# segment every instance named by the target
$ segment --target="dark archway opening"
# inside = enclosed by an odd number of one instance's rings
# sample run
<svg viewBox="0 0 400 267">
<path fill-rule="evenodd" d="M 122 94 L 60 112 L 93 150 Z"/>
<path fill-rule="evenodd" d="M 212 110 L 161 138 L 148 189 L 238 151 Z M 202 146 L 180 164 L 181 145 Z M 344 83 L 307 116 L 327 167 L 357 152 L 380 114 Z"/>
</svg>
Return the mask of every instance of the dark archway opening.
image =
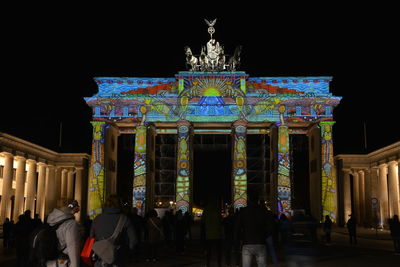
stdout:
<svg viewBox="0 0 400 267">
<path fill-rule="evenodd" d="M 128 205 L 132 205 L 132 192 L 134 173 L 133 167 L 134 159 L 134 154 L 135 134 L 123 134 L 118 137 L 117 174 L 117 193 L 123 200 L 124 204 Z"/>
<path fill-rule="evenodd" d="M 308 214 L 310 214 L 310 183 L 309 160 L 308 137 L 305 135 L 290 135 L 291 154 L 292 164 L 291 172 L 292 178 L 292 205 L 293 209 L 298 210 L 304 210 Z"/>
<path fill-rule="evenodd" d="M 195 135 L 193 142 L 193 202 L 194 206 L 202 206 L 211 197 L 219 197 L 223 203 L 231 204 L 232 198 L 232 194 L 231 167 L 232 163 L 231 154 L 231 135 L 211 135 Z"/>
</svg>

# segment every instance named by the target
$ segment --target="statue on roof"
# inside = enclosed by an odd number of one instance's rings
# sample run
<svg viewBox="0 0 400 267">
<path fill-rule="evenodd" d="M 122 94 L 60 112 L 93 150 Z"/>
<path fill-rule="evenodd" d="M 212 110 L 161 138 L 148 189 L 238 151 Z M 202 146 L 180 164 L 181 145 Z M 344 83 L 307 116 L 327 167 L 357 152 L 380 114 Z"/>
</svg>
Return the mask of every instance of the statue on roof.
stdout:
<svg viewBox="0 0 400 267">
<path fill-rule="evenodd" d="M 205 21 L 209 27 L 208 32 L 210 35 L 210 39 L 205 46 L 201 46 L 201 52 L 199 56 L 193 55 L 191 50 L 187 45 L 185 48 L 186 61 L 186 65 L 189 71 L 202 71 L 209 72 L 232 71 L 236 71 L 240 64 L 240 58 L 241 46 L 237 47 L 235 51 L 234 55 L 230 56 L 228 61 L 226 61 L 227 56 L 224 52 L 223 46 L 212 37 L 215 32 L 214 24 L 215 25 L 217 19 L 209 20 L 205 19 Z"/>
</svg>

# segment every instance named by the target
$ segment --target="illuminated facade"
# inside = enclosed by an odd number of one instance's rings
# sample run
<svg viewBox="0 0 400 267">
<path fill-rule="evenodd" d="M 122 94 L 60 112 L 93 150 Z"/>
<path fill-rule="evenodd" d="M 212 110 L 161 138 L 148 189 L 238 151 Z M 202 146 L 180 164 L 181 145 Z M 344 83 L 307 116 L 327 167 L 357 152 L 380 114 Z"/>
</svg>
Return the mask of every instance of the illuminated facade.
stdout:
<svg viewBox="0 0 400 267">
<path fill-rule="evenodd" d="M 88 186 L 88 168 L 90 155 L 82 153 L 59 153 L 8 134 L 0 132 L 0 221 L 4 223 L 5 217 L 18 222 L 18 216 L 26 210 L 31 210 L 31 216 L 37 213 L 42 220 L 56 207 L 59 200 L 66 199 L 75 199 L 80 203 L 81 211 L 75 215 L 78 221 L 83 221 L 86 210 L 88 198 L 87 190 Z M 93 200 L 93 196 L 89 194 L 89 198 Z M 104 180 L 99 179 L 103 185 Z M 103 162 L 100 158 L 98 162 Z M 102 174 L 104 178 L 104 169 Z M 96 165 L 92 162 L 92 166 Z"/>
<path fill-rule="evenodd" d="M 341 194 L 338 200 L 338 209 L 339 223 L 343 224 L 349 219 L 348 214 L 354 214 L 358 224 L 362 226 L 373 227 L 387 227 L 389 218 L 400 214 L 400 181 L 399 176 L 400 154 L 400 141 L 393 144 L 364 155 L 346 154 L 342 154 L 335 156 L 335 162 L 338 180 L 338 184 Z"/>
<path fill-rule="evenodd" d="M 232 151 L 232 203 L 236 209 L 245 206 L 247 201 L 248 179 L 247 134 L 269 135 L 270 143 L 270 194 L 265 196 L 272 209 L 280 213 L 291 213 L 293 209 L 292 204 L 291 150 L 290 135 L 304 134 L 310 137 L 310 198 L 312 199 L 311 214 L 318 218 L 327 214 L 336 220 L 336 181 L 333 165 L 332 122 L 332 111 L 339 103 L 341 98 L 332 95 L 329 91 L 329 83 L 332 77 L 252 77 L 243 71 L 237 71 L 240 64 L 241 45 L 237 47 L 231 56 L 225 54 L 223 46 L 213 39 L 215 20 L 206 21 L 211 39 L 202 47 L 200 55 L 194 55 L 189 47 L 185 47 L 186 64 L 189 71 L 182 71 L 170 78 L 110 77 L 99 77 L 95 78 L 99 91 L 95 96 L 84 98 L 93 111 L 93 149 L 89 181 L 90 198 L 89 215 L 93 217 L 101 211 L 101 204 L 106 194 L 116 193 L 117 175 L 116 170 L 106 165 L 116 165 L 117 160 L 116 143 L 120 134 L 135 134 L 134 170 L 132 191 L 133 195 L 132 203 L 142 213 L 161 201 L 157 201 L 155 186 L 155 135 L 172 134 L 176 135 L 176 150 L 175 199 L 168 200 L 176 203 L 176 208 L 185 212 L 191 209 L 193 197 L 193 152 L 192 141 L 195 134 L 230 134 Z"/>
<path fill-rule="evenodd" d="M 327 214 L 336 219 L 336 180 L 333 162 L 332 127 L 332 110 L 340 101 L 340 97 L 333 96 L 329 91 L 329 83 L 332 77 L 251 77 L 244 72 L 194 72 L 182 71 L 173 78 L 156 78 L 102 77 L 94 78 L 100 90 L 96 95 L 84 99 L 93 110 L 93 147 L 90 183 L 90 202 L 89 213 L 93 216 L 99 212 L 105 194 L 115 192 L 116 174 L 104 172 L 104 166 L 108 161 L 107 156 L 116 161 L 116 156 L 107 153 L 106 144 L 116 142 L 119 134 L 136 133 L 133 184 L 133 204 L 143 211 L 145 202 L 147 208 L 154 207 L 153 203 L 146 203 L 146 199 L 151 199 L 151 185 L 145 182 L 154 180 L 154 172 L 150 171 L 148 159 L 154 152 L 145 144 L 154 139 L 154 134 L 177 134 L 177 166 L 175 200 L 179 209 L 188 210 L 191 204 L 191 146 L 190 138 L 197 133 L 211 132 L 232 135 L 233 154 L 232 159 L 233 202 L 235 207 L 246 206 L 246 134 L 269 134 L 271 142 L 271 177 L 271 195 L 268 199 L 279 212 L 291 212 L 290 144 L 289 135 L 306 134 L 310 140 L 310 163 L 312 186 L 319 188 L 318 193 L 313 192 L 312 201 L 320 203 L 311 208 L 313 215 L 320 217 Z M 110 184 L 107 190 L 107 178 Z"/>
</svg>

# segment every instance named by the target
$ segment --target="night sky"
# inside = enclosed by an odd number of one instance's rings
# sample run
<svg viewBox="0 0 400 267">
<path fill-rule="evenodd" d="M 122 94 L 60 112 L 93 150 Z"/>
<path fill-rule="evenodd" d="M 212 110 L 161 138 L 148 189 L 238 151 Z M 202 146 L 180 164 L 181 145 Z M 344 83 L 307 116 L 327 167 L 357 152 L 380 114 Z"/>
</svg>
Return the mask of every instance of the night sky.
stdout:
<svg viewBox="0 0 400 267">
<path fill-rule="evenodd" d="M 188 45 L 196 54 L 209 38 L 204 18 L 210 19 L 217 18 L 215 39 L 224 45 L 226 53 L 232 53 L 237 45 L 243 45 L 241 69 L 251 76 L 333 76 L 331 91 L 334 95 L 344 97 L 334 112 L 334 139 L 335 153 L 366 153 L 400 140 L 399 124 L 398 38 L 398 34 L 391 11 L 393 7 L 368 6 L 352 8 L 348 6 L 335 8 L 318 6 L 312 8 L 291 6 L 253 6 L 248 3 L 227 6 L 213 10 L 213 3 L 202 2 L 197 6 L 180 8 L 168 4 L 130 8 L 122 6 L 94 6 L 88 9 L 78 6 L 53 7 L 15 10 L 15 16 L 7 22 L 3 36 L 2 82 L 0 98 L 0 131 L 5 132 L 60 152 L 90 152 L 91 138 L 91 111 L 85 104 L 83 97 L 95 94 L 98 88 L 92 78 L 97 76 L 146 77 L 172 77 L 180 71 L 185 70 L 184 46 Z M 59 147 L 59 126 L 62 121 L 62 147 Z M 364 146 L 364 123 L 367 131 L 367 150 Z"/>
</svg>

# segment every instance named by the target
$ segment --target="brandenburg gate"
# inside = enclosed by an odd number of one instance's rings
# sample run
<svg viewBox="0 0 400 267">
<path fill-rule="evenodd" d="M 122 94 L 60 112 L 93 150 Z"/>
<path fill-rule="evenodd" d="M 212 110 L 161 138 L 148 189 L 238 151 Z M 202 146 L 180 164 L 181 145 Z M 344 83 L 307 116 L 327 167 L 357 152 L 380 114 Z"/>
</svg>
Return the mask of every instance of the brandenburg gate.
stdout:
<svg viewBox="0 0 400 267">
<path fill-rule="evenodd" d="M 227 134 L 231 135 L 232 159 L 232 203 L 236 209 L 247 205 L 247 168 L 246 137 L 252 134 L 264 134 L 269 136 L 270 144 L 270 193 L 267 197 L 272 209 L 277 212 L 290 214 L 292 211 L 291 146 L 289 135 L 307 135 L 309 144 L 309 166 L 304 166 L 310 170 L 310 212 L 317 219 L 329 214 L 334 220 L 337 216 L 337 187 L 333 156 L 332 128 L 334 124 L 332 112 L 334 108 L 339 104 L 341 97 L 333 96 L 329 90 L 329 83 L 333 77 L 252 77 L 243 71 L 238 71 L 241 47 L 237 48 L 232 56 L 225 54 L 223 47 L 212 37 L 215 21 L 208 22 L 211 38 L 198 56 L 193 55 L 189 47 L 185 48 L 188 70 L 178 72 L 175 77 L 161 78 L 126 77 L 95 77 L 99 90 L 94 96 L 85 98 L 86 102 L 93 110 L 93 139 L 89 178 L 89 216 L 94 217 L 101 212 L 102 203 L 107 195 L 116 192 L 117 184 L 116 171 L 118 134 L 134 134 L 134 157 L 131 162 L 134 173 L 132 190 L 133 194 L 132 204 L 142 214 L 154 207 L 155 153 L 156 147 L 155 136 L 173 133 L 176 137 L 176 151 L 175 196 L 176 208 L 186 212 L 192 208 L 193 176 L 193 155 L 192 151 L 193 137 L 197 134 Z"/>
</svg>

